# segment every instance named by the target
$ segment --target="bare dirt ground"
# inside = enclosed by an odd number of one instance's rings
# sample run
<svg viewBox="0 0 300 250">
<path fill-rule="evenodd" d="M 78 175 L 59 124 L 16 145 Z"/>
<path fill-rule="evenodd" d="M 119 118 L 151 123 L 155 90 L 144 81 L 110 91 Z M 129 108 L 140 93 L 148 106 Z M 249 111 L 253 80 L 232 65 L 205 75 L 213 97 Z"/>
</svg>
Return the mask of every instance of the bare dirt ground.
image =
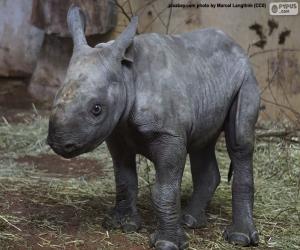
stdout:
<svg viewBox="0 0 300 250">
<path fill-rule="evenodd" d="M 111 159 L 104 144 L 95 151 L 71 160 L 66 160 L 54 154 L 45 143 L 48 110 L 28 96 L 24 83 L 17 79 L 6 82 L 3 78 L 0 82 L 0 249 L 122 249 L 135 250 L 148 249 L 148 236 L 155 229 L 156 223 L 150 201 L 151 186 L 154 179 L 154 171 L 150 162 L 138 156 L 139 188 L 139 200 L 138 207 L 143 219 L 143 228 L 139 233 L 125 234 L 119 230 L 106 231 L 101 225 L 104 218 L 114 204 L 114 182 Z M 300 172 L 299 168 L 300 162 L 299 144 L 293 144 L 278 140 L 257 142 L 255 158 L 255 180 L 256 184 L 254 217 L 260 234 L 261 244 L 256 249 L 300 249 L 300 205 L 299 200 Z M 222 181 L 208 209 L 209 223 L 206 228 L 187 231 L 190 239 L 190 249 L 239 249 L 228 244 L 223 240 L 222 233 L 226 225 L 230 224 L 231 214 L 230 186 L 227 182 L 227 174 L 229 161 L 222 138 L 217 146 L 217 156 L 222 177 Z M 187 163 L 182 185 L 182 205 L 184 206 L 191 192 L 191 177 Z"/>
<path fill-rule="evenodd" d="M 101 164 L 95 160 L 91 159 L 80 159 L 76 158 L 71 160 L 61 158 L 54 155 L 40 154 L 42 155 L 34 156 L 26 155 L 15 160 L 22 165 L 35 165 L 37 170 L 44 171 L 49 175 L 47 176 L 60 177 L 71 178 L 82 177 L 88 180 L 95 178 L 102 175 L 101 168 Z"/>
<path fill-rule="evenodd" d="M 32 110 L 33 108 L 33 104 L 38 108 L 43 107 L 43 105 L 34 100 L 27 92 L 27 87 L 26 80 L 15 78 L 17 79 L 10 79 L 9 81 L 5 78 L 0 78 L 0 112 L 1 116 L 5 118 L 8 122 L 16 123 L 28 121 L 33 118 L 33 114 Z M 47 110 L 41 109 L 42 114 L 47 114 Z"/>
<path fill-rule="evenodd" d="M 53 201 L 45 189 L 43 191 L 43 184 L 32 187 L 28 185 L 11 190 L 12 181 L 2 188 L 0 199 L 0 215 L 4 214 L 10 217 L 14 217 L 22 218 L 17 226 L 7 220 L 2 216 L 0 220 L 0 230 L 8 231 L 0 237 L 0 249 L 120 249 L 125 249 L 138 250 L 147 248 L 131 242 L 120 232 L 110 233 L 101 228 L 101 222 L 96 216 L 106 210 L 100 202 L 92 199 L 83 202 L 83 206 L 68 204 L 67 200 L 61 202 Z M 36 173 L 48 179 L 67 181 L 72 180 L 77 178 L 87 182 L 103 176 L 102 166 L 100 162 L 95 159 L 77 159 L 67 160 L 52 154 L 22 155 L 16 155 L 16 157 L 11 157 L 2 153 L 7 151 L 0 146 L 0 160 L 7 160 L 12 161 L 17 164 L 21 171 L 28 171 L 28 167 Z M 17 124 L 28 124 L 34 121 L 37 116 L 46 116 L 49 112 L 46 106 L 37 102 L 28 95 L 26 83 L 22 80 L 18 79 L 12 79 L 8 81 L 0 79 L 0 112 L 2 121 L 10 126 Z M 95 219 L 100 230 L 90 230 L 86 227 L 87 221 Z M 47 223 L 55 223 L 53 227 Z M 112 202 L 112 196 L 109 202 Z M 24 133 L 26 137 L 26 131 Z"/>
</svg>

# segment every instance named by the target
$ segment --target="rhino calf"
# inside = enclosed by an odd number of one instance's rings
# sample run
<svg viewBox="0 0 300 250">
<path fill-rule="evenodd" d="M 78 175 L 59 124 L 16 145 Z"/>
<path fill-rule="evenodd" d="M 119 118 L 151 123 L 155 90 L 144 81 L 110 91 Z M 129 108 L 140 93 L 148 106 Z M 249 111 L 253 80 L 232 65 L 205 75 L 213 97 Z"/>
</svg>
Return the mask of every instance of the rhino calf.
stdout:
<svg viewBox="0 0 300 250">
<path fill-rule="evenodd" d="M 68 24 L 75 45 L 64 83 L 56 95 L 49 123 L 48 143 L 56 153 L 66 158 L 70 158 L 92 150 L 102 143 L 106 141 L 113 160 L 116 185 L 116 203 L 111 215 L 105 222 L 106 226 L 120 226 L 126 231 L 134 231 L 140 229 L 141 221 L 136 205 L 138 189 L 138 180 L 136 170 L 136 154 L 142 154 L 154 163 L 156 172 L 152 195 L 153 204 L 158 218 L 158 229 L 150 238 L 151 245 L 157 249 L 186 249 L 187 241 L 182 225 L 192 228 L 197 228 L 206 224 L 205 209 L 220 181 L 220 176 L 215 154 L 215 144 L 221 131 L 225 132 L 226 142 L 233 172 L 232 195 L 232 223 L 224 231 L 225 239 L 231 243 L 246 246 L 258 244 L 258 234 L 253 221 L 253 168 L 252 163 L 254 143 L 254 128 L 258 114 L 260 99 L 257 83 L 246 54 L 234 41 L 222 32 L 214 29 L 204 29 L 178 35 L 149 34 L 135 35 L 138 22 L 137 17 L 133 18 L 128 26 L 115 41 L 104 44 L 100 44 L 93 48 L 88 46 L 84 33 L 84 15 L 78 7 L 72 6 L 68 13 Z M 193 186 L 193 193 L 187 206 L 181 213 L 180 200 L 180 186 L 187 155 L 190 157 Z"/>
</svg>

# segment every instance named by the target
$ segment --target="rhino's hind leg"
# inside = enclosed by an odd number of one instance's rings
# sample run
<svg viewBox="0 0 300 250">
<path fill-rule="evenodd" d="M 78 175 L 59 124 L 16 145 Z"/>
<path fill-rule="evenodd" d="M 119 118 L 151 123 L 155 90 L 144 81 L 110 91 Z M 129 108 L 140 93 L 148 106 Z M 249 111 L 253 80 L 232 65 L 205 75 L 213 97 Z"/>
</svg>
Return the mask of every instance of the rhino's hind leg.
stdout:
<svg viewBox="0 0 300 250">
<path fill-rule="evenodd" d="M 130 150 L 124 143 L 121 137 L 111 137 L 107 140 L 107 144 L 113 160 L 114 170 L 115 174 L 116 190 L 116 201 L 115 206 L 112 210 L 110 214 L 107 215 L 103 223 L 103 226 L 108 229 L 122 228 L 123 232 L 131 232 L 138 231 L 141 225 L 141 219 L 136 206 L 137 201 L 138 185 L 137 175 L 136 170 L 135 153 L 130 151 Z"/>
<path fill-rule="evenodd" d="M 190 158 L 191 168 L 193 183 L 193 193 L 187 206 L 184 210 L 182 218 L 182 221 L 184 225 L 190 228 L 198 228 L 206 226 L 207 222 L 207 219 L 205 214 L 205 210 L 213 195 L 215 190 L 219 184 L 220 180 L 220 175 L 215 155 L 215 143 L 213 143 L 202 150 L 196 152 L 190 153 Z"/>
<path fill-rule="evenodd" d="M 228 152 L 232 163 L 233 171 L 232 196 L 232 224 L 226 228 L 224 235 L 225 239 L 231 243 L 244 246 L 257 245 L 259 240 L 257 231 L 254 224 L 253 217 L 254 188 L 253 175 L 253 161 L 254 139 L 254 131 L 259 109 L 259 92 L 254 77 L 250 74 L 242 86 L 237 97 L 232 106 L 227 120 L 225 126 L 225 135 Z"/>
</svg>

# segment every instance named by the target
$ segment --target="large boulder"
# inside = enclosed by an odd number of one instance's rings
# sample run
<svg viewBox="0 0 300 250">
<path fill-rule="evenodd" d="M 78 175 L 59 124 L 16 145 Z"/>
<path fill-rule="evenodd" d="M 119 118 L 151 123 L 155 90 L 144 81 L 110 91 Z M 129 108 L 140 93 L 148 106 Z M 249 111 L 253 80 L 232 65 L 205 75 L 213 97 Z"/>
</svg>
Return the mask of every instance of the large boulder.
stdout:
<svg viewBox="0 0 300 250">
<path fill-rule="evenodd" d="M 102 35 L 112 30 L 115 27 L 117 19 L 115 5 L 112 0 L 33 0 L 33 4 L 31 20 L 32 24 L 46 32 L 45 37 L 38 59 L 37 64 L 32 76 L 29 87 L 30 93 L 38 100 L 47 102 L 51 102 L 59 86 L 61 85 L 65 75 L 72 52 L 73 45 L 67 26 L 66 17 L 69 6 L 74 3 L 80 6 L 85 13 L 87 18 L 86 23 L 86 36 L 92 46 L 96 42 L 104 41 L 108 38 Z"/>
<path fill-rule="evenodd" d="M 69 37 L 70 35 L 67 26 L 66 18 L 67 12 L 71 4 L 75 4 L 81 7 L 85 14 L 86 18 L 86 28 L 85 32 L 87 36 L 98 34 L 104 34 L 114 28 L 116 24 L 116 12 L 115 5 L 114 1 L 108 0 L 33 0 L 31 21 L 33 25 L 43 30 L 48 34 L 52 34 L 56 35 L 60 37 Z"/>
<path fill-rule="evenodd" d="M 32 6 L 32 1 L 30 0 L 25 1 L 21 0 L 11 0 L 7 1 L 0 1 L 0 76 L 11 77 L 24 77 L 28 76 L 32 73 L 37 59 L 38 53 L 41 47 L 44 35 L 44 32 L 34 27 L 30 23 L 30 18 Z"/>
</svg>

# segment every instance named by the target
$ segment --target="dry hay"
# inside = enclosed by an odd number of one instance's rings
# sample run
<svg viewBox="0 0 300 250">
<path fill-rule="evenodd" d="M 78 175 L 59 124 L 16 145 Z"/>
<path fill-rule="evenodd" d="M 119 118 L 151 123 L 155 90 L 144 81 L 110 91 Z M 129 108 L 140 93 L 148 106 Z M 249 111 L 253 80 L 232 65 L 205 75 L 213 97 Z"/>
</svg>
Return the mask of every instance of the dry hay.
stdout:
<svg viewBox="0 0 300 250">
<path fill-rule="evenodd" d="M 148 249 L 148 234 L 154 230 L 156 223 L 153 219 L 153 213 L 150 203 L 150 194 L 154 176 L 152 164 L 138 156 L 139 180 L 139 208 L 144 219 L 144 228 L 141 232 L 127 235 L 118 230 L 108 232 L 100 226 L 105 215 L 114 202 L 114 183 L 111 159 L 104 144 L 94 152 L 78 157 L 83 160 L 90 159 L 102 170 L 93 174 L 93 178 L 86 178 L 89 171 L 88 165 L 84 168 L 86 172 L 80 175 L 80 169 L 76 169 L 76 175 L 68 175 L 63 171 L 52 171 L 59 169 L 57 161 L 52 161 L 56 164 L 51 171 L 51 161 L 46 163 L 49 169 L 39 166 L 44 160 L 26 162 L 19 159 L 41 157 L 48 155 L 56 157 L 45 143 L 45 139 L 47 131 L 47 121 L 37 114 L 35 119 L 27 123 L 10 124 L 4 119 L 0 124 L 0 239 L 1 249 L 30 249 L 40 247 L 55 249 Z M 300 144 L 281 138 L 268 137 L 267 139 L 259 139 L 256 144 L 254 164 L 255 182 L 255 205 L 254 216 L 260 235 L 260 245 L 257 249 L 300 249 L 300 203 L 299 199 L 300 173 Z M 209 224 L 207 228 L 188 231 L 191 249 L 234 249 L 222 239 L 222 232 L 231 219 L 231 197 L 230 186 L 227 182 L 227 175 L 229 160 L 222 138 L 217 145 L 217 156 L 221 172 L 222 181 L 208 210 Z M 191 191 L 191 178 L 188 166 L 185 170 L 182 186 L 182 199 L 184 204 Z"/>
</svg>

